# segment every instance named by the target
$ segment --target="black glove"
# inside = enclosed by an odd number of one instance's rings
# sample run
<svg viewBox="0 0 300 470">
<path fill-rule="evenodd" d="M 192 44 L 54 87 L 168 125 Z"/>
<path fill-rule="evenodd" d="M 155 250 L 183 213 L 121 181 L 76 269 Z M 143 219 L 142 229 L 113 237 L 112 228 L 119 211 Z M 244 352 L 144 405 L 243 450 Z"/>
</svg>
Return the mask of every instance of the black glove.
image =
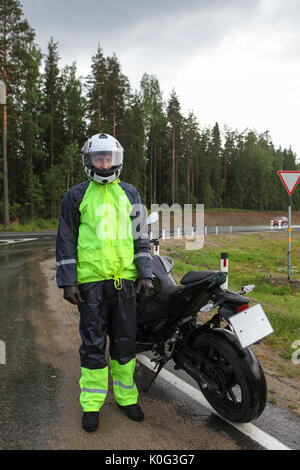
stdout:
<svg viewBox="0 0 300 470">
<path fill-rule="evenodd" d="M 136 294 L 138 295 L 142 289 L 142 292 L 143 290 L 145 296 L 149 296 L 150 295 L 154 292 L 154 288 L 153 284 L 152 279 L 148 278 L 142 278 L 137 280 Z"/>
<path fill-rule="evenodd" d="M 63 294 L 64 299 L 65 299 L 71 303 L 77 305 L 80 303 L 84 302 L 81 297 L 79 290 L 77 286 L 65 286 L 63 287 L 64 291 L 64 296 Z"/>
</svg>

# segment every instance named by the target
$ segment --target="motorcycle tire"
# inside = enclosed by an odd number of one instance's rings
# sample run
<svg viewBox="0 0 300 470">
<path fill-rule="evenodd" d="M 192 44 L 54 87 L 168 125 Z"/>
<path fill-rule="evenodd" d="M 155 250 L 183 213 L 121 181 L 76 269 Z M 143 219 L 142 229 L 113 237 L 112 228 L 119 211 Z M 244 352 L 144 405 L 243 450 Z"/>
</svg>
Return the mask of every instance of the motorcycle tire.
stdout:
<svg viewBox="0 0 300 470">
<path fill-rule="evenodd" d="M 253 352 L 250 348 L 241 348 L 237 342 L 235 336 L 230 334 L 225 335 L 217 331 L 212 330 L 198 336 L 195 340 L 193 347 L 194 351 L 210 360 L 206 364 L 196 359 L 197 367 L 208 376 L 216 386 L 216 390 L 209 388 L 201 388 L 202 393 L 210 404 L 216 411 L 219 415 L 229 421 L 243 423 L 250 422 L 259 417 L 265 408 L 267 397 L 267 387 L 264 373 L 258 360 Z"/>
</svg>

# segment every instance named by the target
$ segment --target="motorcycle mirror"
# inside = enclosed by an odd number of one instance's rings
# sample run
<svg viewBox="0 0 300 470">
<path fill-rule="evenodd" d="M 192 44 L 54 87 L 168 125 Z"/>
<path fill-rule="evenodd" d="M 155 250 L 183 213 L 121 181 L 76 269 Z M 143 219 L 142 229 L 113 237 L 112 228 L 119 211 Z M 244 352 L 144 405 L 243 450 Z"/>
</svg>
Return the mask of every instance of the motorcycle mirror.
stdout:
<svg viewBox="0 0 300 470">
<path fill-rule="evenodd" d="M 152 212 L 150 215 L 149 215 L 147 219 L 147 223 L 148 225 L 153 224 L 159 220 L 159 215 L 157 211 Z"/>
<path fill-rule="evenodd" d="M 254 290 L 255 289 L 255 285 L 246 285 L 248 286 L 244 286 L 242 289 L 242 290 L 244 293 L 248 293 Z"/>
</svg>

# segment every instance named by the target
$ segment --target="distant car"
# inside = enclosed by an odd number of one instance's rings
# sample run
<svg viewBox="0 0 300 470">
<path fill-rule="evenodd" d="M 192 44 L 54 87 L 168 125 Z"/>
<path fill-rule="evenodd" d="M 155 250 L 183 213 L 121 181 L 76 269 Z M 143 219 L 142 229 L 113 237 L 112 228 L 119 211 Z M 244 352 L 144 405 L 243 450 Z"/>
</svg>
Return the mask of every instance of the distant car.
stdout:
<svg viewBox="0 0 300 470">
<path fill-rule="evenodd" d="M 273 218 L 271 221 L 271 225 L 288 225 L 288 218 L 284 216 L 280 216 Z"/>
</svg>

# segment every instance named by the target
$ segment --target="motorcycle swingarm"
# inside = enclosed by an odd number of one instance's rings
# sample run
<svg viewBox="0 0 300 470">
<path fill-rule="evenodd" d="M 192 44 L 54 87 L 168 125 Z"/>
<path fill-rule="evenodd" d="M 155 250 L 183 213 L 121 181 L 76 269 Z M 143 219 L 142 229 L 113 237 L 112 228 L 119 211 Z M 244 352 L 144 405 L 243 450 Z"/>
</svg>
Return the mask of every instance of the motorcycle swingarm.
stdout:
<svg viewBox="0 0 300 470">
<path fill-rule="evenodd" d="M 201 354 L 197 353 L 191 349 L 187 347 L 185 347 L 183 352 L 177 352 L 176 356 L 179 358 L 179 363 L 186 372 L 194 378 L 200 386 L 202 388 L 206 388 L 212 390 L 218 391 L 218 388 L 214 382 L 204 373 L 201 371 L 200 373 L 200 368 L 203 364 L 206 365 L 214 365 L 214 363 L 201 355 Z M 197 358 L 199 362 L 196 366 L 192 364 L 187 357 L 188 355 L 192 359 Z"/>
</svg>

